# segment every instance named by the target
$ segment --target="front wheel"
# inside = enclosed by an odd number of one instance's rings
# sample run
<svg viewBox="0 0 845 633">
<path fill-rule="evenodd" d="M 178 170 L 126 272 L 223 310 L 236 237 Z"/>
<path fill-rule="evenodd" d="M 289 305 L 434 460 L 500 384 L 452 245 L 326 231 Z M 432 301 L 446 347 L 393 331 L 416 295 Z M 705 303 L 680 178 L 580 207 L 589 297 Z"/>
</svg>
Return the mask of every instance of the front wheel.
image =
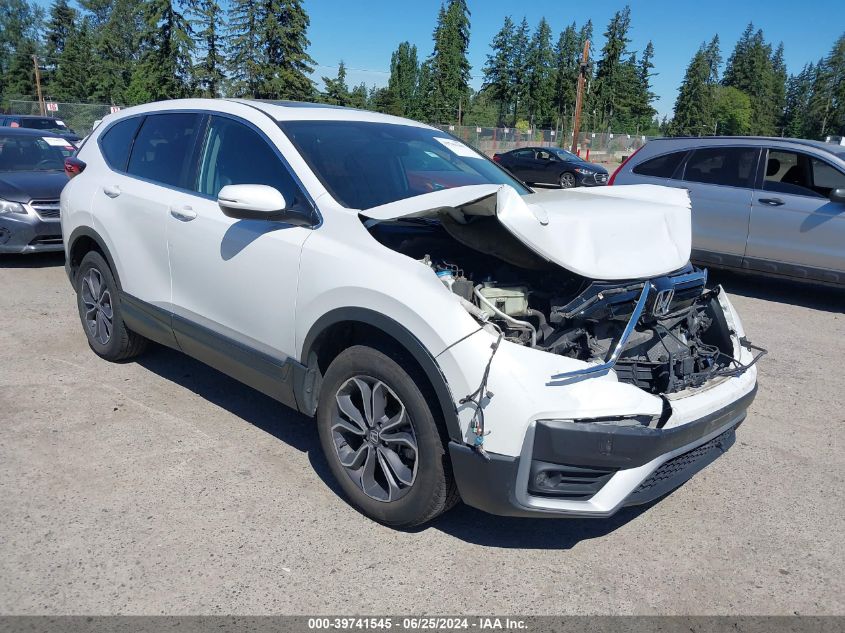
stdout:
<svg viewBox="0 0 845 633">
<path fill-rule="evenodd" d="M 364 346 L 353 346 L 340 354 L 330 365 L 322 382 L 317 418 L 321 444 L 332 473 L 353 505 L 370 518 L 394 527 L 409 527 L 428 521 L 453 505 L 457 500 L 457 493 L 439 427 L 418 384 L 394 359 L 375 349 Z"/>
<path fill-rule="evenodd" d="M 564 172 L 560 177 L 559 181 L 561 187 L 565 189 L 572 188 L 576 186 L 576 180 L 575 175 L 570 172 Z"/>
</svg>

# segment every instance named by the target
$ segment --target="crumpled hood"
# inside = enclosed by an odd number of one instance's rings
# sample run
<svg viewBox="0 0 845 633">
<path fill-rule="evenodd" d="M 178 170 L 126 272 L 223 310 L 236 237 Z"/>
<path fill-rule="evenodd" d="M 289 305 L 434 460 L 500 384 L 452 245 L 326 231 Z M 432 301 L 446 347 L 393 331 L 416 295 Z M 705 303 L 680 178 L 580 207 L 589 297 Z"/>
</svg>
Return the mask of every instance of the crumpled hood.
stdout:
<svg viewBox="0 0 845 633">
<path fill-rule="evenodd" d="M 687 190 L 651 185 L 638 185 L 547 191 L 521 196 L 508 185 L 473 185 L 438 191 L 382 205 L 360 212 L 363 216 L 378 220 L 386 220 L 447 214 L 460 222 L 473 215 L 493 215 L 521 242 L 536 254 L 573 272 L 592 279 L 613 280 L 651 277 L 677 270 L 689 261 L 691 246 L 691 217 L 689 196 Z"/>
</svg>

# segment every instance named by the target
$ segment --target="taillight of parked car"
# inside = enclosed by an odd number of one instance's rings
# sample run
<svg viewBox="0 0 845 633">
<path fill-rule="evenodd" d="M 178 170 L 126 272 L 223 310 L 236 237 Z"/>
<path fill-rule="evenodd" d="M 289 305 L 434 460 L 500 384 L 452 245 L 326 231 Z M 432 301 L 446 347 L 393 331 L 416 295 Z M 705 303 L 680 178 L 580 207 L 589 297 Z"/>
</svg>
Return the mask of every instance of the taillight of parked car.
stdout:
<svg viewBox="0 0 845 633">
<path fill-rule="evenodd" d="M 623 161 L 619 166 L 613 173 L 607 183 L 608 186 L 613 185 L 615 178 L 620 171 L 644 146 L 644 145 L 636 150 Z"/>
<path fill-rule="evenodd" d="M 86 167 L 86 163 L 75 157 L 67 157 L 64 161 L 64 169 L 67 176 L 71 178 L 82 173 Z"/>
</svg>

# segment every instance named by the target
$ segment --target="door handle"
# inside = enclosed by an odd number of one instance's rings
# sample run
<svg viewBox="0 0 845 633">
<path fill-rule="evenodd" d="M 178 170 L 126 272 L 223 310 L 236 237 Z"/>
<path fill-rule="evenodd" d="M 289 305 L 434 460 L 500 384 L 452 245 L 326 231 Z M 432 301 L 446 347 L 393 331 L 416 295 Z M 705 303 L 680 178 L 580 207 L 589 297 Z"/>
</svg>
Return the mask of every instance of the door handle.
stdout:
<svg viewBox="0 0 845 633">
<path fill-rule="evenodd" d="M 761 198 L 757 200 L 763 204 L 770 206 L 781 206 L 785 204 L 783 200 L 779 198 Z"/>
<path fill-rule="evenodd" d="M 119 186 L 115 185 L 105 185 L 103 189 L 104 194 L 113 199 L 117 197 L 121 194 L 121 190 Z"/>
<path fill-rule="evenodd" d="M 197 213 L 189 206 L 184 206 L 180 208 L 170 207 L 170 214 L 175 218 L 181 221 L 185 222 L 193 220 L 197 217 Z"/>
</svg>

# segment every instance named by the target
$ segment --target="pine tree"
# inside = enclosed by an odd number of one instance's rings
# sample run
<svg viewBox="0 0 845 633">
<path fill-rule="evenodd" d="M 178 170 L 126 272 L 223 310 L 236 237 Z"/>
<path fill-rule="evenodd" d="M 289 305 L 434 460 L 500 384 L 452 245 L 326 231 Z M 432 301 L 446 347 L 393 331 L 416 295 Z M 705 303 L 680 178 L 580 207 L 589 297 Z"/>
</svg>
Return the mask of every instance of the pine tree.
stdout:
<svg viewBox="0 0 845 633">
<path fill-rule="evenodd" d="M 205 97 L 216 97 L 220 96 L 225 79 L 224 67 L 225 63 L 222 47 L 222 34 L 220 28 L 220 24 L 222 17 L 222 10 L 217 0 L 194 0 L 191 5 L 191 18 L 190 22 L 196 36 L 198 54 L 193 67 L 194 82 L 199 95 Z"/>
<path fill-rule="evenodd" d="M 657 112 L 652 105 L 656 97 L 651 88 L 651 78 L 656 74 L 651 71 L 655 68 L 652 60 L 654 56 L 653 42 L 649 41 L 639 60 L 634 62 L 635 68 L 635 74 L 634 83 L 628 105 L 630 121 L 625 132 L 640 134 L 654 127 L 653 122 Z"/>
<path fill-rule="evenodd" d="M 784 136 L 791 137 L 801 137 L 807 135 L 808 123 L 808 115 L 816 69 L 812 62 L 804 66 L 799 74 L 790 76 L 787 82 L 784 113 L 781 125 Z"/>
<path fill-rule="evenodd" d="M 45 43 L 45 60 L 48 68 L 54 69 L 71 36 L 74 35 L 77 12 L 69 6 L 67 0 L 55 0 L 50 10 L 50 18 L 47 24 Z"/>
<path fill-rule="evenodd" d="M 467 57 L 470 33 L 470 14 L 466 0 L 448 0 L 447 5 L 441 7 L 433 36 L 434 42 L 434 51 L 429 59 L 431 71 L 431 90 L 429 107 L 441 121 L 455 120 L 461 108 L 467 106 L 470 92 L 469 85 L 471 67 Z"/>
<path fill-rule="evenodd" d="M 510 16 L 506 16 L 503 25 L 494 38 L 491 44 L 492 53 L 488 54 L 483 70 L 484 76 L 483 89 L 498 106 L 498 116 L 497 125 L 504 124 L 513 99 L 512 71 L 514 42 L 515 34 L 513 21 Z"/>
<path fill-rule="evenodd" d="M 306 35 L 310 20 L 300 0 L 232 0 L 229 11 L 229 36 L 228 63 L 233 80 L 234 93 L 238 96 L 249 96 L 254 98 L 308 100 L 314 97 L 314 85 L 308 75 L 312 72 L 314 62 L 307 52 L 309 41 Z"/>
<path fill-rule="evenodd" d="M 576 84 L 579 72 L 579 65 L 581 53 L 579 49 L 579 39 L 574 21 L 561 32 L 555 50 L 555 87 L 553 101 L 556 114 L 563 124 L 567 125 L 569 116 L 574 112 L 574 105 L 576 97 Z"/>
<path fill-rule="evenodd" d="M 810 138 L 822 139 L 829 135 L 845 136 L 845 35 L 841 35 L 834 44 L 830 53 L 816 65 L 812 88 L 808 106 L 804 135 Z"/>
<path fill-rule="evenodd" d="M 262 3 L 258 0 L 232 0 L 229 5 L 228 15 L 227 52 L 227 63 L 231 77 L 234 97 L 256 96 L 260 90 L 262 68 L 265 64 L 265 52 L 262 47 L 259 28 L 263 18 Z"/>
<path fill-rule="evenodd" d="M 173 0 L 147 0 L 144 13 L 145 23 L 139 38 L 140 60 L 133 70 L 126 98 L 131 104 L 159 100 L 186 97 L 192 95 L 192 52 L 194 45 L 191 27 L 187 19 Z"/>
<path fill-rule="evenodd" d="M 528 56 L 530 48 L 529 28 L 527 20 L 524 16 L 515 33 L 512 50 L 511 75 L 510 81 L 512 86 L 513 112 L 513 124 L 515 128 L 521 114 L 520 107 L 524 108 L 527 101 L 528 86 L 527 81 Z"/>
<path fill-rule="evenodd" d="M 622 118 L 625 113 L 620 113 L 618 106 L 629 96 L 624 94 L 622 86 L 631 83 L 623 81 L 621 75 L 626 72 L 622 67 L 623 63 L 623 57 L 627 51 L 627 45 L 631 42 L 627 35 L 630 28 L 630 8 L 626 6 L 621 10 L 616 12 L 611 20 L 605 33 L 606 41 L 596 70 L 594 107 L 597 111 L 599 118 L 598 125 L 603 129 L 611 129 L 616 118 Z"/>
<path fill-rule="evenodd" d="M 356 86 L 351 90 L 349 103 L 350 107 L 362 109 L 368 109 L 368 91 L 366 86 L 363 82 Z"/>
<path fill-rule="evenodd" d="M 346 82 L 346 70 L 345 63 L 341 60 L 338 66 L 337 76 L 333 79 L 328 77 L 322 77 L 324 85 L 324 91 L 323 95 L 325 102 L 333 105 L 344 106 L 349 105 L 350 97 L 348 86 Z"/>
<path fill-rule="evenodd" d="M 399 106 L 400 116 L 413 116 L 417 111 L 418 85 L 420 69 L 418 60 L 416 47 L 406 41 L 401 43 L 391 56 L 390 75 L 388 82 L 388 88 L 393 94 L 395 99 Z"/>
<path fill-rule="evenodd" d="M 728 61 L 722 84 L 736 88 L 746 93 L 751 98 L 752 110 L 751 133 L 762 135 L 775 135 L 782 112 L 786 78 L 784 70 L 776 68 L 776 63 L 782 64 L 782 58 L 779 63 L 772 52 L 772 47 L 765 42 L 762 30 L 754 31 L 753 24 L 749 24 L 737 44 Z"/>
<path fill-rule="evenodd" d="M 554 89 L 554 55 L 551 39 L 551 29 L 546 19 L 542 18 L 531 40 L 528 56 L 527 95 L 528 116 L 532 125 L 546 125 L 552 120 Z"/>
<path fill-rule="evenodd" d="M 81 0 L 80 4 L 88 10 L 96 64 L 90 68 L 93 88 L 90 97 L 91 102 L 122 104 L 127 102 L 126 95 L 133 73 L 140 57 L 139 46 L 139 34 L 146 30 L 144 10 L 145 5 L 135 0 Z"/>
<path fill-rule="evenodd" d="M 49 86 L 51 95 L 58 101 L 73 102 L 84 102 L 88 100 L 93 90 L 93 78 L 89 70 L 96 64 L 93 52 L 93 45 L 90 26 L 87 20 L 82 22 L 79 28 L 74 28 L 68 33 L 68 37 L 60 55 Z"/>
<path fill-rule="evenodd" d="M 674 115 L 669 127 L 669 133 L 674 136 L 712 134 L 714 103 L 714 86 L 712 80 L 712 67 L 706 51 L 706 47 L 703 43 L 693 57 L 687 69 L 675 104 Z"/>
<path fill-rule="evenodd" d="M 306 101 L 312 99 L 314 94 L 314 85 L 308 75 L 313 71 L 314 60 L 307 54 L 307 49 L 310 44 L 307 35 L 310 19 L 302 6 L 302 0 L 267 0 L 267 8 L 262 26 L 263 42 L 267 55 L 263 84 L 263 92 L 267 98 L 294 99 Z"/>
<path fill-rule="evenodd" d="M 32 56 L 36 54 L 36 46 L 33 39 L 23 39 L 18 45 L 9 62 L 8 70 L 5 75 L 4 98 L 31 100 L 36 100 L 36 90 L 34 70 Z"/>
<path fill-rule="evenodd" d="M 0 97 L 6 99 L 34 94 L 34 81 L 30 78 L 34 71 L 33 62 L 31 56 L 37 53 L 39 33 L 43 19 L 43 9 L 24 0 L 4 0 L 0 5 Z"/>
</svg>

